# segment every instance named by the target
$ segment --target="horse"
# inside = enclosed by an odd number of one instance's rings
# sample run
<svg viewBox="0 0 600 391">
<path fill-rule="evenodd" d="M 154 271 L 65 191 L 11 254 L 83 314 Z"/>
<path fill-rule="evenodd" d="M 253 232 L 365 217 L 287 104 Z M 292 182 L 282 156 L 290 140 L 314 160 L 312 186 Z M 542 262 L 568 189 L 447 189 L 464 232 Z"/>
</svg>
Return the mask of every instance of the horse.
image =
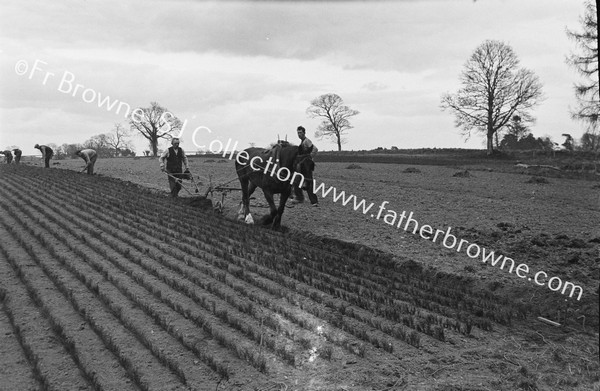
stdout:
<svg viewBox="0 0 600 391">
<path fill-rule="evenodd" d="M 240 211 L 240 217 L 245 218 L 250 214 L 249 201 L 251 196 L 258 186 L 262 189 L 266 200 L 269 205 L 270 213 L 262 217 L 259 222 L 264 225 L 271 224 L 274 229 L 280 226 L 286 202 L 291 193 L 293 184 L 303 187 L 307 187 L 307 181 L 312 181 L 312 170 L 315 164 L 309 154 L 301 154 L 300 147 L 281 140 L 271 149 L 253 148 L 248 148 L 238 154 L 235 163 L 237 173 L 242 189 L 242 207 Z M 275 206 L 273 194 L 280 194 L 279 207 Z M 245 159 L 245 162 L 239 161 Z"/>
</svg>

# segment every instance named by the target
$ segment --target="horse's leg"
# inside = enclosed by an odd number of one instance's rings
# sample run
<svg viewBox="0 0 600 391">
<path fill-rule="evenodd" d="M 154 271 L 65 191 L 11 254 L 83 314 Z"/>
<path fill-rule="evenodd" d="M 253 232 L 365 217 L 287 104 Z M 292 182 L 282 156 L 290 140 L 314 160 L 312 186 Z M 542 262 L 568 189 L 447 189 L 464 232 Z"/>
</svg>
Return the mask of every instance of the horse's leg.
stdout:
<svg viewBox="0 0 600 391">
<path fill-rule="evenodd" d="M 285 208 L 286 202 L 290 195 L 292 190 L 291 186 L 288 186 L 280 195 L 280 199 L 279 206 L 277 210 L 276 215 L 273 221 L 273 228 L 277 228 L 280 226 L 282 218 L 283 213 Z"/>
<path fill-rule="evenodd" d="M 240 182 L 242 190 L 242 202 L 243 206 L 242 211 L 243 216 L 237 216 L 242 218 L 244 218 L 250 213 L 249 204 L 249 180 L 246 178 L 240 178 Z"/>
<path fill-rule="evenodd" d="M 248 199 L 253 194 L 257 187 L 257 185 L 252 182 L 250 182 L 248 188 Z"/>
<path fill-rule="evenodd" d="M 261 218 L 261 222 L 263 225 L 267 225 L 272 223 L 273 222 L 273 218 L 277 215 L 277 209 L 275 206 L 273 194 L 271 191 L 263 189 L 263 192 L 266 200 L 269 205 L 270 211 L 270 213 L 265 215 Z"/>
</svg>

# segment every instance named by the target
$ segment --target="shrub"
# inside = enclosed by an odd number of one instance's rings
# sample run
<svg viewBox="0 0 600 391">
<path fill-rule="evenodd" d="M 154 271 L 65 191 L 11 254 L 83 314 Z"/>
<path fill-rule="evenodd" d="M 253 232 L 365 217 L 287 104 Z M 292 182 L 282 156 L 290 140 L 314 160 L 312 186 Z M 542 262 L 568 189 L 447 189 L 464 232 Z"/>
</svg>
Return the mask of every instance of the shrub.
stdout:
<svg viewBox="0 0 600 391">
<path fill-rule="evenodd" d="M 537 176 L 532 176 L 529 180 L 524 183 L 528 183 L 541 184 L 546 184 L 550 183 L 545 177 Z"/>
</svg>

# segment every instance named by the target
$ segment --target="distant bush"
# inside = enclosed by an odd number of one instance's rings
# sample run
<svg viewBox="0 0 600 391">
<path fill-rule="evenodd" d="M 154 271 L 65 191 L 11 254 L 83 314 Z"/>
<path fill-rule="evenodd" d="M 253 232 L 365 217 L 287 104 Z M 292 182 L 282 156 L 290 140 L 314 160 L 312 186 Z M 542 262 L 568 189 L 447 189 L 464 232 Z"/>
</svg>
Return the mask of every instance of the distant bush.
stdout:
<svg viewBox="0 0 600 391">
<path fill-rule="evenodd" d="M 352 163 L 352 164 L 349 165 L 345 168 L 348 169 L 362 169 L 362 167 L 360 165 Z"/>
<path fill-rule="evenodd" d="M 545 184 L 551 183 L 547 180 L 547 178 L 539 176 L 532 176 L 526 183 Z"/>
</svg>

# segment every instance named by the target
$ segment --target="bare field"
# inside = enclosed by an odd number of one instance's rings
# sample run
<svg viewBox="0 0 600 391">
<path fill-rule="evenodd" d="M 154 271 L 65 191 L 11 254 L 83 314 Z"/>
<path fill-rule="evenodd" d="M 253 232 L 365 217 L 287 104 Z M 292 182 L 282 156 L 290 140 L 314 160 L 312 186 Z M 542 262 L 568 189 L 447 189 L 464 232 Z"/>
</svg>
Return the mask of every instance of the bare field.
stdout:
<svg viewBox="0 0 600 391">
<path fill-rule="evenodd" d="M 82 165 L 80 160 L 62 160 L 50 170 L 30 165 L 0 167 L 0 282 L 2 346 L 0 384 L 5 389 L 308 390 L 598 390 L 598 252 L 600 212 L 598 182 L 553 178 L 546 184 L 526 183 L 530 176 L 474 170 L 469 178 L 452 177 L 457 168 L 418 166 L 420 173 L 404 173 L 405 165 L 360 163 L 361 169 L 347 169 L 348 163 L 317 163 L 315 178 L 378 205 L 389 200 L 388 210 L 412 212 L 420 224 L 456 229 L 457 234 L 585 288 L 580 302 L 403 231 L 324 198 L 319 209 L 303 204 L 286 210 L 281 233 L 233 222 L 241 195 L 234 191 L 225 196 L 225 217 L 188 207 L 187 194 L 175 201 L 167 197 L 167 182 L 155 159 L 99 159 L 94 177 L 73 172 Z M 190 170 L 199 177 L 211 174 L 216 185 L 236 178 L 232 161 L 192 157 Z M 254 213 L 267 213 L 259 190 L 251 206 Z M 557 328 L 538 321 L 540 315 L 564 324 Z"/>
</svg>

